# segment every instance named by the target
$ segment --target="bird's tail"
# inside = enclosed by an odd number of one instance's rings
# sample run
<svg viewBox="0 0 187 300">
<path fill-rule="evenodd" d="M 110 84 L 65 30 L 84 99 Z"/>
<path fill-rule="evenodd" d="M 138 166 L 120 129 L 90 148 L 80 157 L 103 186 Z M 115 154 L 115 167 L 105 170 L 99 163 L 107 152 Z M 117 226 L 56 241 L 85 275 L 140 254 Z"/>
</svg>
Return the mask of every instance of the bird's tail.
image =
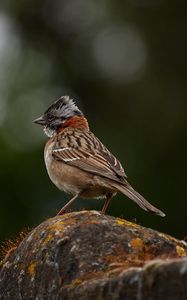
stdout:
<svg viewBox="0 0 187 300">
<path fill-rule="evenodd" d="M 136 202 L 140 207 L 146 211 L 150 211 L 162 217 L 166 216 L 165 215 L 163 212 L 152 205 L 142 196 L 132 188 L 130 184 L 125 185 L 119 184 L 115 182 L 112 182 L 111 185 L 116 189 L 127 196 L 128 197 L 132 200 Z"/>
</svg>

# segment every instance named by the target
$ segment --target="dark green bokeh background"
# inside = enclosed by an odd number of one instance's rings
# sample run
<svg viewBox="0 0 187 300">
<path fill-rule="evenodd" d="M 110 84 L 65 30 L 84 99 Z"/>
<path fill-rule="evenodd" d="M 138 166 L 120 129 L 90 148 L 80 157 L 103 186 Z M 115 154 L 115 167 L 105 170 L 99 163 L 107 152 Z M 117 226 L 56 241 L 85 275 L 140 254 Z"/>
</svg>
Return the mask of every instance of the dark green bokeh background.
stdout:
<svg viewBox="0 0 187 300">
<path fill-rule="evenodd" d="M 43 159 L 43 148 L 46 139 L 40 127 L 32 123 L 33 119 L 39 116 L 53 100 L 62 95 L 68 94 L 75 99 L 88 118 L 92 129 L 95 133 L 121 161 L 133 186 L 156 206 L 166 212 L 166 218 L 162 218 L 146 213 L 123 195 L 119 195 L 113 199 L 108 213 L 115 216 L 122 216 L 128 219 L 173 235 L 180 238 L 185 237 L 187 226 L 186 215 L 187 205 L 186 196 L 187 142 L 186 138 L 187 122 L 187 1 L 148 0 L 107 1 L 82 0 L 48 1 L 36 0 L 24 1 L 2 0 L 0 14 L 0 144 L 1 158 L 0 179 L 1 185 L 0 208 L 0 239 L 3 240 L 14 235 L 24 228 L 34 226 L 56 213 L 69 197 L 58 190 L 50 181 L 47 175 Z M 71 209 L 100 209 L 102 205 L 101 201 L 93 200 L 79 200 Z"/>
</svg>

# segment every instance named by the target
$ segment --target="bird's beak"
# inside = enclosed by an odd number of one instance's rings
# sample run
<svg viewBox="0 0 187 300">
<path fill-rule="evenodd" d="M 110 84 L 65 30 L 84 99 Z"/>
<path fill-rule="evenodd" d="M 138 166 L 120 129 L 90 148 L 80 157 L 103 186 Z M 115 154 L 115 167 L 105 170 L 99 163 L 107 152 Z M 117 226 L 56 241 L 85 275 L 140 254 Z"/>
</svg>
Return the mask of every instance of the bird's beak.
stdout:
<svg viewBox="0 0 187 300">
<path fill-rule="evenodd" d="M 42 116 L 38 118 L 33 121 L 35 123 L 41 125 L 46 125 L 46 119 L 45 121 L 44 116 Z"/>
</svg>

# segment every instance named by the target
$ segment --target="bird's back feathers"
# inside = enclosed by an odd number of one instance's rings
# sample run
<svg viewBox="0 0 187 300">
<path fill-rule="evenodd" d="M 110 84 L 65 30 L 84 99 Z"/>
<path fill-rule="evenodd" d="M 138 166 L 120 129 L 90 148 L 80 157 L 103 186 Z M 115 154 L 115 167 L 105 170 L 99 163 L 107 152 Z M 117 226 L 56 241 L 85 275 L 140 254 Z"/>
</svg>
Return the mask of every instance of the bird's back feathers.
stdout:
<svg viewBox="0 0 187 300">
<path fill-rule="evenodd" d="M 68 129 L 57 135 L 55 144 L 53 148 L 53 155 L 54 159 L 63 161 L 68 164 L 79 168 L 85 171 L 90 172 L 97 175 L 111 179 L 118 182 L 124 182 L 124 178 L 126 175 L 120 163 L 111 153 L 99 140 L 93 133 L 87 130 L 74 129 L 68 128 Z"/>
</svg>

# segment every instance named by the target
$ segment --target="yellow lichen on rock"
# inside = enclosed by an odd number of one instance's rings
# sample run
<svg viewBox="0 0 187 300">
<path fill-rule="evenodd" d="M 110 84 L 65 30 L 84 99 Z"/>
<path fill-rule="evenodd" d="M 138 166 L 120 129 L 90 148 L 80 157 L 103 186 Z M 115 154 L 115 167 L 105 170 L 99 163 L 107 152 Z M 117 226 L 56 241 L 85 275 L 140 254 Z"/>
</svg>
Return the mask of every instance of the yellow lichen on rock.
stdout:
<svg viewBox="0 0 187 300">
<path fill-rule="evenodd" d="M 143 241 L 139 238 L 138 237 L 131 240 L 131 246 L 136 249 L 142 249 L 144 245 Z"/>
<path fill-rule="evenodd" d="M 37 263 L 34 261 L 29 265 L 28 270 L 29 274 L 33 277 L 35 276 Z"/>
<path fill-rule="evenodd" d="M 139 228 L 139 227 L 140 226 L 135 223 L 133 223 L 124 219 L 118 218 L 116 218 L 115 222 L 119 225 L 123 225 L 128 227 Z"/>
<path fill-rule="evenodd" d="M 180 246 L 177 245 L 176 248 L 176 252 L 177 252 L 179 256 L 183 257 L 187 256 L 187 254 L 184 248 Z"/>
<path fill-rule="evenodd" d="M 49 241 L 53 238 L 53 234 L 49 233 L 45 239 L 44 239 L 43 243 L 44 245 L 48 244 Z"/>
<path fill-rule="evenodd" d="M 116 222 L 118 225 L 125 225 L 125 220 L 118 218 L 117 217 Z"/>
<path fill-rule="evenodd" d="M 47 228 L 52 231 L 56 231 L 64 229 L 65 223 L 63 221 L 60 221 L 56 222 L 50 226 Z"/>
</svg>

